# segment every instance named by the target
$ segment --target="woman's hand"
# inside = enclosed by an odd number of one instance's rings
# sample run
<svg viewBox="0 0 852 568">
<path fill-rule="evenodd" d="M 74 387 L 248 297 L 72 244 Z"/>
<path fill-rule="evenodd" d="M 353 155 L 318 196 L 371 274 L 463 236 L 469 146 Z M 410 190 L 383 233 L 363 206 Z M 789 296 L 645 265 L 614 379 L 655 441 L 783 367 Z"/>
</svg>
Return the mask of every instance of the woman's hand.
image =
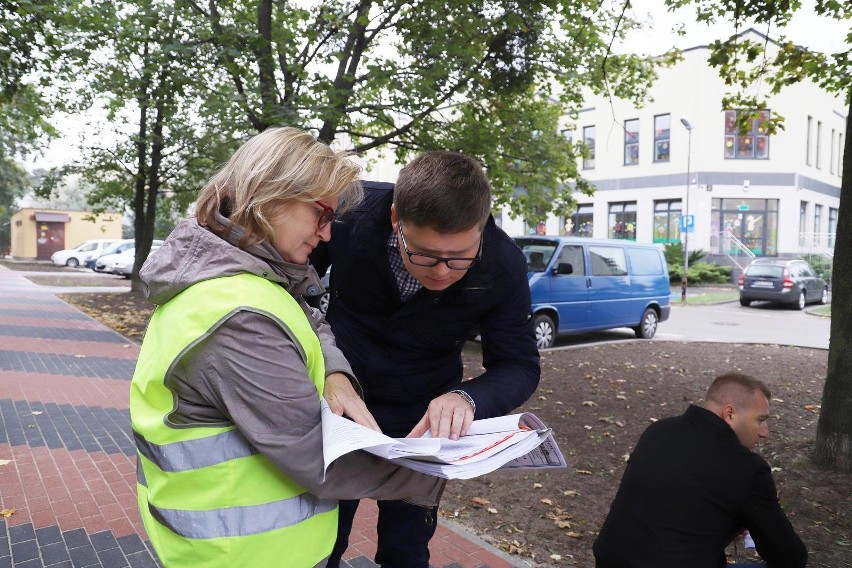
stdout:
<svg viewBox="0 0 852 568">
<path fill-rule="evenodd" d="M 325 380 L 323 396 L 334 414 L 341 416 L 347 416 L 357 423 L 381 433 L 380 428 L 362 400 L 355 390 L 348 376 L 343 373 L 336 372 L 328 375 Z"/>
</svg>

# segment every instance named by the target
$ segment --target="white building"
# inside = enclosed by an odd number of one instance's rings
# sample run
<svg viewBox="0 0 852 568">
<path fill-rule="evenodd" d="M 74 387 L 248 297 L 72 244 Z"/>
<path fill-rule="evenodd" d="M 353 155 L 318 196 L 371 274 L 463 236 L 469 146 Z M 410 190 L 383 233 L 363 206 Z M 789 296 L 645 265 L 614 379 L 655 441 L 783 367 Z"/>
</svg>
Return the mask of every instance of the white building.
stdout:
<svg viewBox="0 0 852 568">
<path fill-rule="evenodd" d="M 579 208 L 569 219 L 548 219 L 543 230 L 547 234 L 576 234 L 604 238 L 623 238 L 663 243 L 681 240 L 681 215 L 688 215 L 694 220 L 694 231 L 688 234 L 688 249 L 721 254 L 732 252 L 741 244 L 758 256 L 787 256 L 807 252 L 829 252 L 832 248 L 838 213 L 846 116 L 845 102 L 808 81 L 792 86 L 769 98 L 769 107 L 764 112 L 783 116 L 785 129 L 768 137 L 756 120 L 751 134 L 740 137 L 735 126 L 735 111 L 721 111 L 721 100 L 728 91 L 715 68 L 709 67 L 707 46 L 686 49 L 683 61 L 661 72 L 650 93 L 652 100 L 642 109 L 622 100 L 589 96 L 571 134 L 593 148 L 592 157 L 579 165 L 581 174 L 596 186 L 595 196 L 575 195 Z M 505 213 L 500 223 L 509 234 L 518 235 L 536 231 L 521 219 L 511 219 Z"/>
</svg>

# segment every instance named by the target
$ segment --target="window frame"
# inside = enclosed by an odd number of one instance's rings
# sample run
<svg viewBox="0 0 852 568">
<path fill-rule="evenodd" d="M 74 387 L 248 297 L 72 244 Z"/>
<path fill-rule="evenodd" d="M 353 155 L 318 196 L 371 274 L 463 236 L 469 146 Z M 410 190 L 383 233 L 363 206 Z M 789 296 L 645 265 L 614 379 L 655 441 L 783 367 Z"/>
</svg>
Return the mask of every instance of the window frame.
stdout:
<svg viewBox="0 0 852 568">
<path fill-rule="evenodd" d="M 640 123 L 638 118 L 630 119 L 624 121 L 624 141 L 623 164 L 626 166 L 639 165 L 639 154 L 640 148 L 639 144 L 640 128 Z M 635 129 L 630 128 L 635 126 Z"/>
<path fill-rule="evenodd" d="M 595 169 L 595 153 L 596 131 L 596 126 L 594 125 L 583 126 L 583 143 L 588 151 L 589 155 L 588 157 L 583 157 L 582 170 L 591 170 Z M 589 131 L 591 131 L 591 137 L 587 136 Z M 591 139 L 591 145 L 589 142 Z"/>
<path fill-rule="evenodd" d="M 664 163 L 670 161 L 671 129 L 671 114 L 669 113 L 654 115 L 654 136 L 653 159 L 653 163 Z M 664 129 L 658 128 L 658 121 L 664 117 L 668 119 L 668 127 Z M 661 144 L 665 144 L 665 158 L 659 158 L 660 154 L 659 149 Z"/>
<path fill-rule="evenodd" d="M 758 109 L 759 117 L 752 120 L 752 128 L 745 135 L 741 135 L 737 126 L 738 113 L 751 112 L 744 109 L 729 109 L 724 112 L 723 159 L 750 160 L 768 160 L 770 156 L 769 142 L 770 138 L 762 124 L 771 118 L 771 109 Z M 747 146 L 750 150 L 744 150 Z"/>
</svg>

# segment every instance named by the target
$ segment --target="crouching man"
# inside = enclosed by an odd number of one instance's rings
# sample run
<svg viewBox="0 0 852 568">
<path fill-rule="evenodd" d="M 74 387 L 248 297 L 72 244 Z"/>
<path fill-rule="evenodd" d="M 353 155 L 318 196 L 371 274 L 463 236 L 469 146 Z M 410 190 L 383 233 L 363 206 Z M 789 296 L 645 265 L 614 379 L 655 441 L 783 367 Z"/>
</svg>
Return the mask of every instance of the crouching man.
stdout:
<svg viewBox="0 0 852 568">
<path fill-rule="evenodd" d="M 703 406 L 691 405 L 682 416 L 663 419 L 653 424 L 643 433 L 631 455 L 616 496 L 594 546 L 596 568 L 718 568 L 726 566 L 725 547 L 747 529 L 755 543 L 757 551 L 770 568 L 803 568 L 807 562 L 807 550 L 780 506 L 770 468 L 766 461 L 751 450 L 759 440 L 769 436 L 768 426 L 770 391 L 760 380 L 738 373 L 729 373 L 717 377 L 708 389 Z"/>
</svg>

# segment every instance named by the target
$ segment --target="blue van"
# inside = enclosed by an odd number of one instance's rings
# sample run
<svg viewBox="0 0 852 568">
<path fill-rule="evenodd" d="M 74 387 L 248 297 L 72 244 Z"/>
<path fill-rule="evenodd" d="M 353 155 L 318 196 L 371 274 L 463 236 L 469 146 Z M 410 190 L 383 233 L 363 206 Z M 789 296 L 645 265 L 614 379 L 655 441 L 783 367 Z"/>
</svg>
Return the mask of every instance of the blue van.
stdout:
<svg viewBox="0 0 852 568">
<path fill-rule="evenodd" d="M 531 236 L 514 238 L 527 259 L 537 344 L 539 348 L 552 348 L 558 334 L 583 332 L 620 327 L 633 327 L 637 337 L 649 339 L 655 335 L 658 323 L 669 318 L 670 310 L 670 289 L 668 269 L 662 248 L 656 245 L 623 240 L 612 240 L 566 237 Z"/>
</svg>

